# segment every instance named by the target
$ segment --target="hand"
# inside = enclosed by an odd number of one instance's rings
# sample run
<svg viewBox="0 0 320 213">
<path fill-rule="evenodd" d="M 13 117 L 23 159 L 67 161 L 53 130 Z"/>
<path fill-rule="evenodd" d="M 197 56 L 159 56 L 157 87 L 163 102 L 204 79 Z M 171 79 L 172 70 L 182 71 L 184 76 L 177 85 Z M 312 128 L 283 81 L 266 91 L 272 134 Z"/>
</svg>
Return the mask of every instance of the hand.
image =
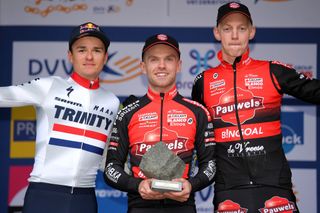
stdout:
<svg viewBox="0 0 320 213">
<path fill-rule="evenodd" d="M 177 179 L 171 180 L 177 182 L 182 182 L 182 191 L 180 192 L 165 192 L 164 194 L 165 198 L 167 198 L 181 202 L 183 202 L 187 201 L 190 195 L 192 188 L 192 187 L 189 181 L 183 178 L 181 178 Z"/>
<path fill-rule="evenodd" d="M 163 199 L 165 198 L 164 194 L 156 191 L 154 191 L 151 189 L 151 185 L 152 179 L 145 179 L 139 184 L 139 188 L 138 189 L 140 194 L 143 199 L 148 200 L 158 200 Z"/>
</svg>

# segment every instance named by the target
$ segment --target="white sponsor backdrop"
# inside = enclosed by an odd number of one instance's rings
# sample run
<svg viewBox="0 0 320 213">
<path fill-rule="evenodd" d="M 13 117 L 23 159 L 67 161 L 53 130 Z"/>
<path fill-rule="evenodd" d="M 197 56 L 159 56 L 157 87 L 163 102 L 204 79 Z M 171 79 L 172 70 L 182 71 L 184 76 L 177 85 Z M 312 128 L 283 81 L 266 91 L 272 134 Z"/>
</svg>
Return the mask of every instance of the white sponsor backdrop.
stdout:
<svg viewBox="0 0 320 213">
<path fill-rule="evenodd" d="M 293 179 L 292 178 L 293 184 L 293 189 L 297 199 L 297 204 L 299 209 L 301 213 L 314 213 L 318 212 L 317 209 L 317 202 L 318 204 L 317 197 L 317 170 L 315 169 L 292 169 Z"/>
<path fill-rule="evenodd" d="M 94 21 L 105 26 L 177 26 L 200 27 L 212 27 L 215 23 L 217 8 L 228 0 L 93 0 L 9 0 L 0 0 L 0 20 L 2 25 L 71 25 L 89 20 Z M 320 1 L 315 0 L 244 0 L 239 2 L 246 4 L 252 12 L 255 24 L 260 27 L 279 27 L 283 28 L 292 27 L 320 27 L 319 17 Z"/>
<path fill-rule="evenodd" d="M 65 77 L 71 66 L 68 62 L 67 57 L 67 42 L 13 42 L 13 69 L 12 82 L 16 84 L 31 80 L 31 79 L 50 75 L 58 75 Z M 101 75 L 102 80 L 106 82 L 105 86 L 119 96 L 127 96 L 132 90 L 137 95 L 142 96 L 146 91 L 147 83 L 145 77 L 141 73 L 139 65 L 143 43 L 135 42 L 112 42 L 109 50 L 110 58 L 107 66 L 113 71 L 117 73 L 103 72 Z M 252 52 L 252 56 L 261 59 L 277 59 L 297 67 L 299 72 L 309 71 L 313 77 L 317 76 L 316 70 L 317 64 L 317 46 L 314 44 L 258 44 L 251 45 Z M 217 53 L 219 46 L 212 43 L 180 43 L 182 53 L 181 58 L 183 62 L 182 68 L 182 72 L 178 74 L 177 83 L 178 88 L 181 94 L 189 97 L 195 76 L 199 73 L 203 71 L 205 66 L 214 66 L 218 64 Z M 207 56 L 208 59 L 202 60 Z M 308 57 L 304 56 L 308 53 Z"/>
</svg>

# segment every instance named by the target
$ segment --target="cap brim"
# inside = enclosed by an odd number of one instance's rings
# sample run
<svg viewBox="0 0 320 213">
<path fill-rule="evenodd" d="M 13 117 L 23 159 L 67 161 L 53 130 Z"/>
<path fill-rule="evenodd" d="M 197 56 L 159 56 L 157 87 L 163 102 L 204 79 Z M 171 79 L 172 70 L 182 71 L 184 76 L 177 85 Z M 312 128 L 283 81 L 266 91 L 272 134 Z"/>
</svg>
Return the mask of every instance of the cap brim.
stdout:
<svg viewBox="0 0 320 213">
<path fill-rule="evenodd" d="M 252 20 L 250 16 L 246 13 L 241 11 L 231 11 L 229 12 L 223 16 L 218 20 L 217 21 L 217 25 L 224 19 L 228 16 L 234 13 L 239 13 L 247 17 L 251 24 L 252 24 Z"/>
<path fill-rule="evenodd" d="M 163 44 L 167 45 L 171 47 L 180 55 L 180 50 L 175 47 L 175 46 L 168 42 L 164 41 L 160 41 L 156 42 L 152 44 L 151 44 L 145 48 L 143 49 L 143 53 L 144 53 L 149 49 L 154 46 L 159 44 Z"/>
<path fill-rule="evenodd" d="M 90 36 L 95 37 L 99 39 L 104 43 L 106 50 L 107 50 L 110 44 L 110 42 L 106 37 L 104 34 L 97 32 L 92 32 L 94 31 L 90 32 L 84 33 L 80 35 L 77 37 L 76 37 L 71 41 L 69 43 L 70 49 L 71 47 L 75 41 L 81 38 Z"/>
</svg>

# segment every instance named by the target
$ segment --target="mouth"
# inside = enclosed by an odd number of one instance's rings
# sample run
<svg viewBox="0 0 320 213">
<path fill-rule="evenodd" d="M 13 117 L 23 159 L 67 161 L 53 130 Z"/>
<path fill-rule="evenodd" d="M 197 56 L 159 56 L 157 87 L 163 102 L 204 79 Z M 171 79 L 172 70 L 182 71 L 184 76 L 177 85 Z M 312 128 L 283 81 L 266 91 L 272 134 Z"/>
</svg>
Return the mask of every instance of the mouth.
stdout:
<svg viewBox="0 0 320 213">
<path fill-rule="evenodd" d="M 230 46 L 234 46 L 237 47 L 242 45 L 238 43 L 237 43 L 232 43 L 228 45 Z"/>
<path fill-rule="evenodd" d="M 92 67 L 96 65 L 88 63 L 87 63 L 83 65 L 87 67 Z"/>
<path fill-rule="evenodd" d="M 169 73 L 160 72 L 159 73 L 155 73 L 156 76 L 162 78 L 162 77 L 166 77 L 168 74 Z"/>
</svg>

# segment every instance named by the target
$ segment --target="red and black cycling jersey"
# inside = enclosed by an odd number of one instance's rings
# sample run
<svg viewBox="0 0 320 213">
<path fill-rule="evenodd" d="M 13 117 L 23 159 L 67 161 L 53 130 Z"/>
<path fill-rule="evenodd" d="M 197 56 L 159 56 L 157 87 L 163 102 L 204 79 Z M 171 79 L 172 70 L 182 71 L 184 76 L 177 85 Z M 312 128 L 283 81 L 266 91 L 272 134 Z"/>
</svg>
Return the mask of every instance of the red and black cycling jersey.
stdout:
<svg viewBox="0 0 320 213">
<path fill-rule="evenodd" d="M 210 114 L 206 108 L 197 102 L 187 99 L 181 96 L 175 87 L 167 93 L 154 93 L 150 88 L 146 95 L 140 98 L 135 102 L 120 110 L 115 121 L 108 149 L 105 174 L 105 179 L 108 184 L 117 189 L 128 192 L 128 203 L 129 207 L 153 207 L 159 205 L 178 205 L 194 205 L 194 192 L 202 189 L 212 183 L 215 172 L 215 163 L 213 159 L 215 143 L 214 145 L 213 131 Z M 183 177 L 189 180 L 192 186 L 192 193 L 187 201 L 183 203 L 168 199 L 162 200 L 143 200 L 138 191 L 138 187 L 141 181 L 146 178 L 139 166 L 142 156 L 155 144 L 160 141 L 163 141 L 171 151 L 178 155 L 185 162 L 186 167 Z M 196 153 L 198 164 L 198 171 L 196 175 L 191 175 L 195 155 Z M 129 153 L 129 167 L 131 171 L 131 175 L 127 174 L 124 169 L 124 165 L 127 159 Z"/>
<path fill-rule="evenodd" d="M 241 57 L 237 58 L 235 63 L 232 65 L 222 60 L 221 50 L 218 54 L 218 58 L 222 63 L 218 66 L 205 71 L 197 76 L 195 80 L 192 92 L 192 98 L 206 106 L 212 116 L 216 143 L 216 147 L 215 151 L 216 157 L 217 171 L 215 179 L 215 190 L 228 189 L 239 186 L 255 184 L 259 184 L 277 186 L 291 188 L 291 172 L 282 147 L 282 137 L 280 119 L 282 97 L 284 93 L 288 94 L 308 102 L 320 104 L 320 80 L 312 79 L 306 77 L 302 74 L 296 72 L 293 68 L 275 61 L 269 61 L 255 60 L 249 57 L 249 50 Z"/>
</svg>

